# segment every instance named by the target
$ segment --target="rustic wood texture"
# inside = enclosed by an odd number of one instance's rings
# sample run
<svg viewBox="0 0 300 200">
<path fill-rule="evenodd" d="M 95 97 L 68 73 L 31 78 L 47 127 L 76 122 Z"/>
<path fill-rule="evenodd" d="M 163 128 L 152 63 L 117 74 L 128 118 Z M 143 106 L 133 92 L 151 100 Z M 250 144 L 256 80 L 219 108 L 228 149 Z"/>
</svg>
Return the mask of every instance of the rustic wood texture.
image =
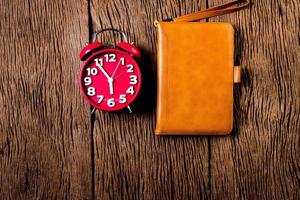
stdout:
<svg viewBox="0 0 300 200">
<path fill-rule="evenodd" d="M 224 21 L 232 23 L 236 30 L 236 63 L 243 66 L 242 82 L 235 92 L 235 127 L 232 135 L 224 137 L 154 137 L 156 89 L 156 31 L 152 21 L 171 18 L 223 3 L 230 0 L 177 0 L 153 1 L 123 0 L 40 1 L 0 0 L 1 66 L 0 89 L 0 199 L 260 199 L 300 199 L 300 157 L 299 153 L 300 113 L 300 34 L 299 30 L 300 0 L 285 1 L 275 0 L 253 1 L 249 9 L 236 13 L 214 18 L 206 21 Z M 111 113 L 99 112 L 95 115 L 90 115 L 90 107 L 79 94 L 78 77 L 80 64 L 78 54 L 84 43 L 88 42 L 93 31 L 109 27 L 121 29 L 128 33 L 130 40 L 142 50 L 143 55 L 140 64 L 144 77 L 141 97 L 133 106 L 134 114 L 126 112 Z M 105 42 L 118 41 L 120 36 L 107 33 L 97 39 Z"/>
<path fill-rule="evenodd" d="M 0 4 L 1 49 L 0 102 L 0 199 L 92 199 L 92 181 L 89 132 L 90 124 L 89 106 L 80 97 L 77 80 L 80 63 L 78 57 L 78 52 L 84 41 L 88 41 L 89 33 L 88 26 L 87 5 L 85 1 L 68 2 L 54 1 L 9 1 L 3 0 Z"/>
<path fill-rule="evenodd" d="M 208 139 L 204 137 L 158 137 L 154 135 L 155 118 L 156 82 L 156 30 L 153 24 L 155 19 L 169 18 L 181 14 L 193 12 L 205 7 L 205 2 L 167 1 L 118 1 L 91 1 L 91 11 L 94 31 L 99 29 L 111 27 L 123 30 L 128 33 L 130 38 L 143 52 L 141 67 L 143 71 L 145 84 L 142 93 L 143 98 L 132 108 L 138 112 L 132 115 L 127 112 L 113 114 L 98 112 L 94 130 L 95 168 L 95 196 L 99 199 L 123 198 L 128 199 L 194 199 L 201 198 L 205 199 L 209 197 L 209 168 Z"/>
<path fill-rule="evenodd" d="M 300 158 L 299 152 L 300 116 L 300 55 L 299 40 L 300 32 L 299 28 L 300 0 L 280 1 L 264 0 L 266 1 L 253 1 L 250 10 L 212 19 L 209 21 L 226 21 L 232 23 L 236 30 L 236 64 L 241 64 L 243 71 L 242 84 L 237 88 L 235 110 L 236 127 L 232 136 L 221 138 L 215 137 L 211 139 L 211 199 L 220 199 L 226 197 L 230 199 L 300 199 L 300 193 Z M 215 0 L 209 2 L 208 6 L 212 6 L 227 2 L 225 0 Z"/>
</svg>

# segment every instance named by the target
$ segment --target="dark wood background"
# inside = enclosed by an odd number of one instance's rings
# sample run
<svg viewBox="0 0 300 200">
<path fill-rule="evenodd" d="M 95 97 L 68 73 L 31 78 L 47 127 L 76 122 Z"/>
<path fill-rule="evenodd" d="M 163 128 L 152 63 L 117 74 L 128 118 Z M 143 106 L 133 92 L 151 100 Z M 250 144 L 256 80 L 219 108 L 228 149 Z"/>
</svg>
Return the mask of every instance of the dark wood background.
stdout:
<svg viewBox="0 0 300 200">
<path fill-rule="evenodd" d="M 0 199 L 178 199 L 300 199 L 300 157 L 299 153 L 300 115 L 300 0 L 254 0 L 248 10 L 207 20 L 232 22 L 236 30 L 236 64 L 241 64 L 243 68 L 242 84 L 235 89 L 235 127 L 232 135 L 224 137 L 158 137 L 154 135 L 155 119 L 156 71 L 156 32 L 153 21 L 182 15 L 229 1 L 230 0 L 150 0 L 102 0 L 55 1 L 41 0 L 0 0 L 0 38 L 1 44 L 0 57 L 1 61 L 0 88 Z M 142 65 L 145 82 L 142 95 L 135 107 L 135 113 L 122 112 L 113 114 L 100 112 L 95 115 L 90 114 L 90 106 L 84 101 L 79 92 L 78 79 L 80 64 L 79 51 L 90 39 L 93 31 L 110 27 L 126 30 L 131 40 L 143 51 Z M 98 40 L 106 41 L 119 40 L 117 35 L 105 35 Z"/>
</svg>

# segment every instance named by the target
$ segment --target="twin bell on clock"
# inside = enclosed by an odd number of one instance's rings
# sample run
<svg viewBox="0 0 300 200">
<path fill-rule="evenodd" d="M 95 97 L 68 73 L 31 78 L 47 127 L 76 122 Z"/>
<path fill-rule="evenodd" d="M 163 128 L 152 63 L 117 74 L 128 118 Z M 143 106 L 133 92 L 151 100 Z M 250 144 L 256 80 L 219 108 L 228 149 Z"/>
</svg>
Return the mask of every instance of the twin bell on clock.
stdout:
<svg viewBox="0 0 300 200">
<path fill-rule="evenodd" d="M 94 33 L 92 43 L 87 44 L 80 52 L 80 59 L 84 62 L 80 72 L 80 89 L 84 99 L 96 109 L 106 111 L 115 111 L 127 108 L 131 111 L 129 106 L 138 96 L 141 86 L 142 81 L 141 72 L 137 62 L 140 57 L 140 51 L 133 44 L 129 43 L 124 32 L 114 29 L 105 29 L 98 32 Z M 112 46 L 104 44 L 100 42 L 96 42 L 97 35 L 106 31 L 115 31 L 123 35 L 123 41 L 119 42 Z"/>
</svg>

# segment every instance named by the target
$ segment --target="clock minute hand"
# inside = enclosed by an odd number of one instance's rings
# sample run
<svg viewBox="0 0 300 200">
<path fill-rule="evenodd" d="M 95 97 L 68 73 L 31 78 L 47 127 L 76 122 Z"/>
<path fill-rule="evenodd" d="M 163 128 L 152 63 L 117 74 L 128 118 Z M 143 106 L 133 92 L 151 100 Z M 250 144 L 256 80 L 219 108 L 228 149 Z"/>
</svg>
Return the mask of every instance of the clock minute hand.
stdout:
<svg viewBox="0 0 300 200">
<path fill-rule="evenodd" d="M 102 72 L 106 77 L 108 80 L 111 79 L 111 78 L 101 65 L 97 62 L 96 61 L 96 66 L 99 67 Z"/>
<path fill-rule="evenodd" d="M 114 94 L 113 87 L 113 78 L 111 78 L 103 68 L 99 65 L 99 67 L 100 69 L 107 78 L 107 80 L 109 84 L 109 86 L 110 94 Z"/>
<path fill-rule="evenodd" d="M 96 61 L 96 66 L 98 66 L 102 72 L 106 77 L 108 81 L 109 85 L 110 94 L 113 94 L 114 93 L 113 88 L 113 78 L 111 78 L 101 65 L 97 62 Z"/>
<path fill-rule="evenodd" d="M 103 67 L 99 66 L 99 67 L 102 72 L 106 77 L 108 80 L 112 78 L 108 75 L 108 74 L 104 69 Z"/>
</svg>

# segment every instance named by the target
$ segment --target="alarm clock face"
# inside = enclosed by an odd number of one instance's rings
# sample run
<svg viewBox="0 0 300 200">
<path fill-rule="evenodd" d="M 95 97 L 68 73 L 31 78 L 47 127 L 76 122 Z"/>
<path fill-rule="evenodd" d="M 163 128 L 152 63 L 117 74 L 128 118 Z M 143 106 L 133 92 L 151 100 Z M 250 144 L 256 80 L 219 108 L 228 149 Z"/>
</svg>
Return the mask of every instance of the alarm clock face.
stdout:
<svg viewBox="0 0 300 200">
<path fill-rule="evenodd" d="M 117 49 L 105 49 L 92 55 L 84 64 L 81 70 L 80 79 L 81 92 L 86 100 L 97 109 L 108 111 L 114 111 L 122 109 L 126 107 L 135 100 L 140 90 L 141 84 L 141 72 L 135 60 L 128 54 Z"/>
</svg>

